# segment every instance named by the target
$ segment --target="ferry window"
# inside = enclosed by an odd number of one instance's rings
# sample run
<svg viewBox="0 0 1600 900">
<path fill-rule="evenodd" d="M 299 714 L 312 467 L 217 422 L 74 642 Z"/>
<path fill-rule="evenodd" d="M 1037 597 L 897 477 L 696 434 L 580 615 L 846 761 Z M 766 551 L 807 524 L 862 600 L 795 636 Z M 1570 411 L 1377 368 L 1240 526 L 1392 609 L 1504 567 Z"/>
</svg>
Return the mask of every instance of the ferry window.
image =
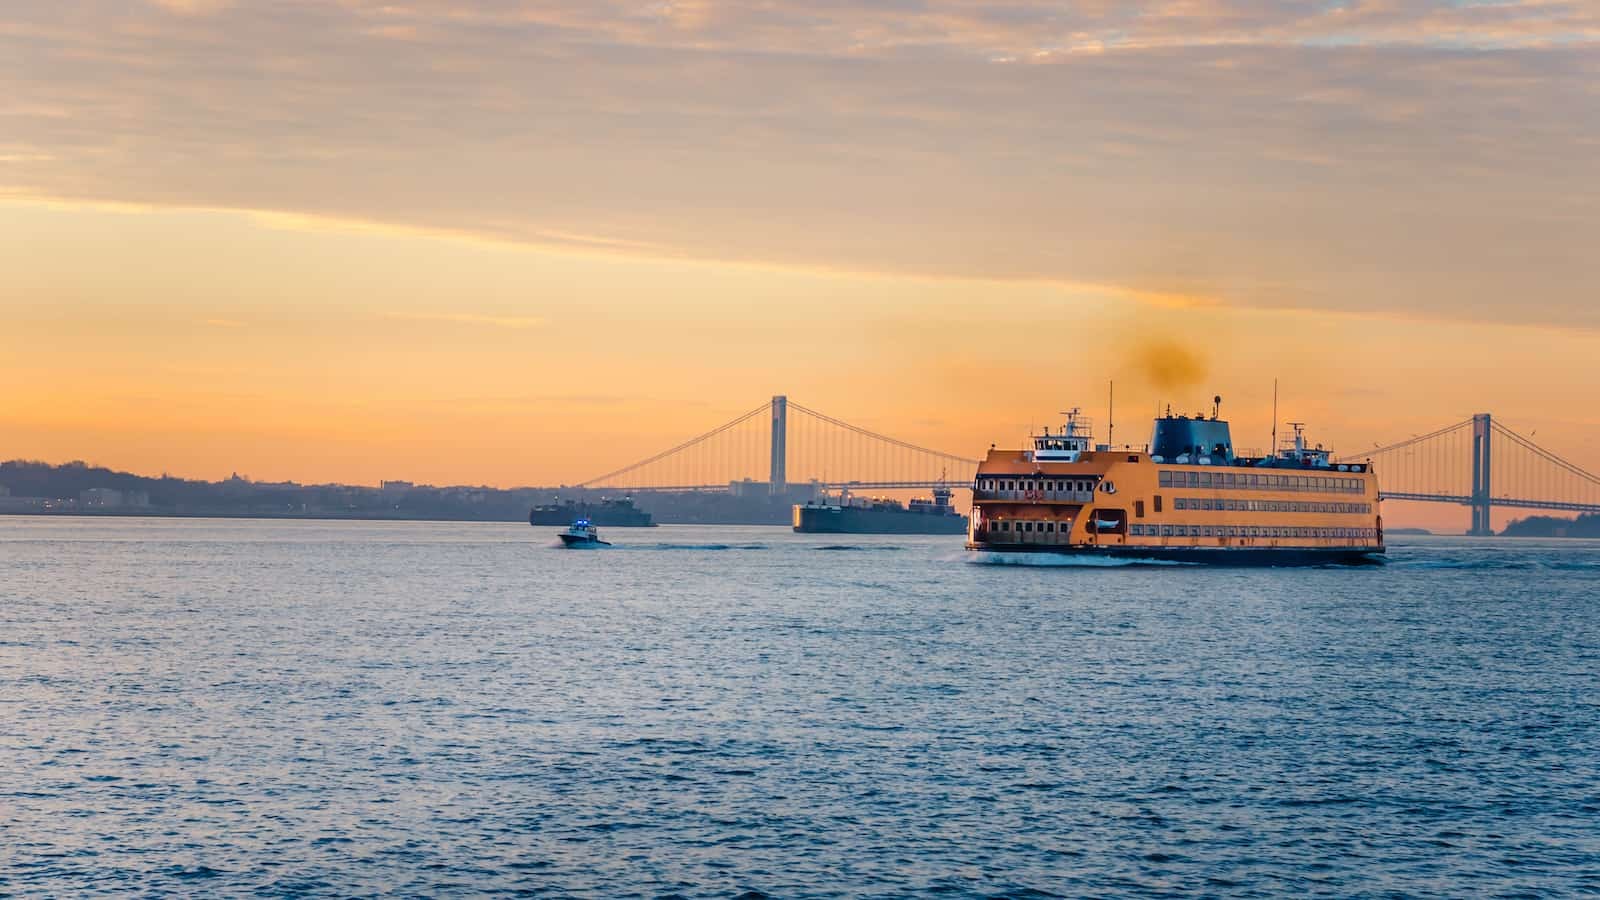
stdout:
<svg viewBox="0 0 1600 900">
<path fill-rule="evenodd" d="M 1129 454 L 1127 457 L 1127 462 L 1132 463 L 1136 463 L 1140 461 L 1139 455 L 1133 454 Z"/>
<path fill-rule="evenodd" d="M 1198 486 L 1199 472 L 1190 472 L 1186 473 L 1187 485 L 1191 487 L 1195 487 Z"/>
<path fill-rule="evenodd" d="M 1171 536 L 1172 532 L 1172 526 L 1168 525 L 1163 525 L 1159 526 L 1159 536 L 1166 537 Z"/>
<path fill-rule="evenodd" d="M 1197 474 L 1199 475 L 1199 485 L 1203 487 L 1212 487 L 1212 473 L 1208 472 L 1202 472 Z"/>
<path fill-rule="evenodd" d="M 1186 509 L 1186 498 L 1176 498 L 1174 502 L 1174 508 L 1178 510 L 1182 510 Z"/>
<path fill-rule="evenodd" d="M 1166 469 L 1159 472 L 1158 479 L 1158 485 L 1161 487 L 1170 487 L 1172 482 L 1172 473 Z"/>
<path fill-rule="evenodd" d="M 1155 495 L 1153 499 L 1154 503 L 1154 510 L 1157 514 L 1163 511 L 1163 499 L 1162 495 Z"/>
<path fill-rule="evenodd" d="M 1142 519 L 1145 515 L 1145 502 L 1142 500 L 1135 500 L 1135 516 Z"/>
</svg>

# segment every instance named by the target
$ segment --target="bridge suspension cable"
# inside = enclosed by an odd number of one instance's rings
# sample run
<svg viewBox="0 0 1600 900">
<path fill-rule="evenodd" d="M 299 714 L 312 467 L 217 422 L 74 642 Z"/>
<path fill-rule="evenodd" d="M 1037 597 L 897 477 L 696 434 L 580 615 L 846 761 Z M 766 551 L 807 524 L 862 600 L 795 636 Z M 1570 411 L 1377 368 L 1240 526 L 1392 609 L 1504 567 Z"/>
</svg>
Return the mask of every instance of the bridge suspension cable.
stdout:
<svg viewBox="0 0 1600 900">
<path fill-rule="evenodd" d="M 947 461 L 965 466 L 976 466 L 979 461 L 952 454 L 927 448 L 874 432 L 805 407 L 790 400 L 789 407 L 804 414 L 815 418 L 827 424 L 847 430 L 861 436 L 911 451 L 941 458 Z"/>
<path fill-rule="evenodd" d="M 887 490 L 969 482 L 977 464 L 975 460 L 921 446 L 858 426 L 779 396 L 721 425 L 646 458 L 579 483 L 575 487 L 638 490 L 749 490 L 739 485 L 768 484 L 773 494 L 787 493 L 790 484 Z M 761 419 L 770 412 L 770 423 Z"/>
<path fill-rule="evenodd" d="M 1455 432 L 1471 428 L 1472 420 L 1468 419 L 1423 435 L 1413 437 L 1407 440 L 1363 452 L 1339 457 L 1336 462 L 1354 462 L 1395 452 L 1449 435 Z"/>
<path fill-rule="evenodd" d="M 1583 480 L 1600 487 L 1600 477 L 1533 443 L 1516 432 L 1496 422 L 1492 424 L 1496 433 L 1546 461 Z"/>
<path fill-rule="evenodd" d="M 636 471 L 705 443 L 770 410 L 771 403 L 767 402 L 715 428 L 647 458 L 577 484 L 576 487 L 587 487 L 611 481 L 622 476 Z"/>
</svg>

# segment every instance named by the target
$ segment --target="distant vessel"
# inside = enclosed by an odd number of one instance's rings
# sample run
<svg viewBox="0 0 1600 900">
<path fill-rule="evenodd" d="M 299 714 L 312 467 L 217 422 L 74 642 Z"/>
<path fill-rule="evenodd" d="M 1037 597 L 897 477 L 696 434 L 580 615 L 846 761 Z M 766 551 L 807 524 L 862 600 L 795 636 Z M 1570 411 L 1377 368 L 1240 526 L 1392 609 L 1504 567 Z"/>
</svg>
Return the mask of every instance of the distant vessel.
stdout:
<svg viewBox="0 0 1600 900">
<path fill-rule="evenodd" d="M 637 508 L 629 497 L 618 499 L 602 499 L 599 504 L 569 501 L 532 507 L 529 517 L 530 525 L 537 526 L 559 525 L 583 519 L 603 527 L 655 527 L 651 514 Z"/>
<path fill-rule="evenodd" d="M 579 519 L 570 525 L 566 531 L 560 533 L 559 537 L 566 548 L 579 549 L 610 547 L 610 543 L 600 540 L 597 529 L 589 520 Z"/>
<path fill-rule="evenodd" d="M 1215 398 L 1211 415 L 1157 417 L 1149 446 L 1141 450 L 1092 444 L 1092 426 L 1074 408 L 1060 432 L 1035 435 L 1031 450 L 991 450 L 978 467 L 967 547 L 972 550 L 1045 553 L 1091 558 L 1118 558 L 1256 565 L 1297 565 L 1375 561 L 1385 553 L 1376 476 L 1369 464 L 1335 464 L 1323 447 L 1307 448 L 1301 423 L 1294 423 L 1294 436 L 1270 456 L 1236 456 L 1228 422 L 1219 418 L 1221 398 Z"/>
<path fill-rule="evenodd" d="M 869 500 L 852 499 L 846 490 L 835 500 L 827 498 L 793 506 L 793 531 L 802 533 L 885 534 L 963 534 L 966 530 L 966 519 L 950 505 L 952 490 L 942 487 L 933 490 L 933 497 L 913 499 L 908 507 L 894 500 L 877 498 Z"/>
</svg>

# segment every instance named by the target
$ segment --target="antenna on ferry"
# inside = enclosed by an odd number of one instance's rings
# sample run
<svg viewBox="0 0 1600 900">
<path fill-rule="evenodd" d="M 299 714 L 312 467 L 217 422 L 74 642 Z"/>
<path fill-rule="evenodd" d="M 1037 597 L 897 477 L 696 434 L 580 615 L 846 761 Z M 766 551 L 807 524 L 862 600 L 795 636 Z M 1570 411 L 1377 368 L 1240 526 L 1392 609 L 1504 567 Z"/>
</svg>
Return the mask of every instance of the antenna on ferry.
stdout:
<svg viewBox="0 0 1600 900">
<path fill-rule="evenodd" d="M 1107 428 L 1107 444 L 1108 448 L 1114 445 L 1113 437 L 1114 429 L 1114 380 L 1108 382 L 1108 405 Z"/>
<path fill-rule="evenodd" d="M 1272 428 L 1272 442 L 1268 452 L 1268 457 L 1274 457 L 1277 453 L 1278 380 L 1275 377 L 1274 382 L 1273 405 Z"/>
<path fill-rule="evenodd" d="M 1214 421 L 1220 419 L 1220 405 L 1222 401 L 1221 395 L 1214 395 L 1213 404 L 1212 420 Z"/>
</svg>

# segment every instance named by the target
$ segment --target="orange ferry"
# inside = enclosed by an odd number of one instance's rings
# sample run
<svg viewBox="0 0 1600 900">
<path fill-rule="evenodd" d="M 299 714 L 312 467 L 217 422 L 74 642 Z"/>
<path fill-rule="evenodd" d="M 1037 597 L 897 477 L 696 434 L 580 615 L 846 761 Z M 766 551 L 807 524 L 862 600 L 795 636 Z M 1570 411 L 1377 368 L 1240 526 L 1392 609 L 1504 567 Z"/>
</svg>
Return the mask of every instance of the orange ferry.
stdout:
<svg viewBox="0 0 1600 900">
<path fill-rule="evenodd" d="M 1219 418 L 1220 396 L 1210 415 L 1157 417 L 1149 446 L 1139 449 L 1093 445 L 1091 425 L 1074 409 L 1059 432 L 1034 435 L 1032 450 L 990 450 L 976 472 L 967 546 L 969 550 L 1061 554 L 1080 557 L 1256 565 L 1308 565 L 1380 561 L 1385 551 L 1377 481 L 1369 463 L 1334 463 L 1328 450 L 1308 447 L 1298 422 L 1292 439 L 1270 456 L 1236 456 L 1228 422 Z"/>
</svg>

